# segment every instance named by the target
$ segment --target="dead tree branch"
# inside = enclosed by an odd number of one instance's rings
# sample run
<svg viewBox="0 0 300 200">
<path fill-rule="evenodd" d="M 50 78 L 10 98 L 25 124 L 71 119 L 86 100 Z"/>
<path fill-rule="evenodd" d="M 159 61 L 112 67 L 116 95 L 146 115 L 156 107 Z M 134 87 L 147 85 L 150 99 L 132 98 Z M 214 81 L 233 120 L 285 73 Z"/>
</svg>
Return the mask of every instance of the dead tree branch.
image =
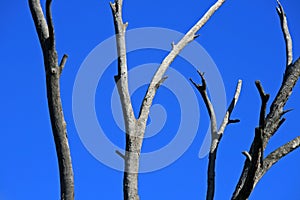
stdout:
<svg viewBox="0 0 300 200">
<path fill-rule="evenodd" d="M 217 150 L 225 129 L 228 124 L 232 123 L 239 122 L 239 120 L 231 120 L 230 117 L 233 110 L 238 100 L 240 94 L 242 83 L 241 79 L 238 82 L 234 96 L 227 110 L 220 127 L 219 128 L 218 130 L 217 125 L 216 116 L 214 110 L 214 109 L 209 98 L 207 94 L 206 87 L 206 82 L 204 76 L 204 74 L 198 71 L 198 73 L 200 76 L 202 81 L 202 85 L 196 84 L 191 78 L 190 80 L 196 88 L 197 88 L 203 99 L 209 114 L 211 122 L 211 137 L 212 139 L 210 148 L 209 159 L 207 181 L 208 185 L 206 199 L 209 200 L 213 200 L 214 196 L 215 188 L 215 163 L 217 154 Z"/>
<path fill-rule="evenodd" d="M 287 112 L 283 109 L 300 75 L 300 59 L 298 59 L 293 63 L 292 43 L 290 34 L 288 28 L 286 16 L 281 4 L 278 2 L 277 12 L 281 22 L 281 26 L 286 45 L 286 68 L 281 86 L 277 94 L 270 107 L 270 111 L 266 117 L 265 116 L 267 102 L 269 98 L 269 94 L 265 94 L 259 81 L 256 82 L 256 83 L 262 102 L 259 121 L 259 127 L 255 129 L 255 136 L 249 152 L 251 159 L 246 159 L 242 173 L 232 197 L 233 200 L 243 200 L 248 198 L 256 185 L 265 173 L 278 161 L 283 157 L 294 150 L 299 147 L 299 142 L 300 138 L 298 137 L 277 149 L 264 158 L 264 152 L 270 139 L 276 132 L 286 119 L 281 117 Z"/>
<path fill-rule="evenodd" d="M 191 42 L 196 38 L 197 38 L 197 33 L 206 23 L 211 17 L 222 5 L 225 1 L 226 0 L 218 0 L 215 4 L 210 7 L 210 8 L 198 22 L 193 26 L 177 44 L 173 43 L 172 48 L 172 49 L 162 62 L 152 79 L 142 103 L 141 110 L 139 117 L 139 121 L 140 120 L 144 122 L 147 120 L 150 108 L 156 92 L 156 88 L 155 87 L 159 81 L 163 78 L 164 74 L 168 68 L 174 60 L 179 54 L 186 45 Z"/>
<path fill-rule="evenodd" d="M 205 14 L 187 33 L 176 45 L 174 42 L 172 49 L 166 58 L 162 62 L 151 81 L 141 106 L 138 118 L 135 118 L 132 107 L 130 96 L 128 89 L 128 80 L 125 38 L 127 23 L 123 23 L 122 14 L 122 8 L 123 0 L 115 0 L 114 3 L 110 3 L 111 8 L 113 15 L 115 28 L 118 57 L 118 73 L 115 78 L 122 106 L 124 121 L 125 121 L 126 137 L 125 167 L 123 183 L 124 200 L 139 200 L 138 189 L 138 174 L 140 153 L 146 126 L 146 122 L 148 118 L 151 105 L 157 90 L 165 79 L 164 74 L 167 69 L 176 57 L 187 44 L 194 40 L 197 36 L 197 32 L 210 18 L 215 12 L 226 0 L 218 0 Z"/>
<path fill-rule="evenodd" d="M 278 7 L 276 7 L 277 12 L 279 16 L 281 24 L 281 28 L 283 33 L 286 47 L 286 66 L 289 66 L 291 63 L 292 65 L 293 60 L 292 43 L 292 39 L 289 30 L 288 26 L 287 19 L 285 12 L 280 2 L 277 0 Z"/>
<path fill-rule="evenodd" d="M 65 123 L 63 112 L 60 94 L 60 80 L 61 72 L 65 64 L 67 58 L 66 54 L 63 58 L 60 65 L 58 65 L 58 58 L 55 46 L 54 26 L 53 25 L 51 11 L 51 0 L 46 0 L 46 20 L 39 0 L 29 0 L 29 5 L 40 43 L 43 53 L 44 60 L 44 64 L 46 75 L 47 95 L 50 117 L 55 144 L 59 167 L 60 178 L 61 200 L 74 200 L 74 185 L 72 164 L 71 159 L 69 146 L 67 136 L 66 121 Z"/>
</svg>

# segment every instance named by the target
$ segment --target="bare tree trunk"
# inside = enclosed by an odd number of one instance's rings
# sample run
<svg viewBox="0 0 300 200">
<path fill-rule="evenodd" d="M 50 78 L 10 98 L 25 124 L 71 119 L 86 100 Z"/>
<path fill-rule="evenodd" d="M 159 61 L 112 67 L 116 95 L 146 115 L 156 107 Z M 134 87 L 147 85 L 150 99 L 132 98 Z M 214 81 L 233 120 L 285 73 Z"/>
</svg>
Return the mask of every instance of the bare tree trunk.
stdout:
<svg viewBox="0 0 300 200">
<path fill-rule="evenodd" d="M 51 0 L 46 0 L 46 20 L 45 18 L 39 0 L 29 0 L 29 5 L 41 46 L 43 52 L 46 77 L 47 94 L 48 104 L 52 128 L 53 135 L 54 137 L 56 150 L 59 167 L 60 179 L 61 200 L 74 200 L 74 185 L 72 165 L 67 135 L 66 123 L 64 119 L 60 94 L 60 77 L 64 66 L 67 59 L 67 55 L 64 55 L 59 65 L 57 53 L 55 47 L 55 39 L 54 30 L 51 13 Z"/>
</svg>

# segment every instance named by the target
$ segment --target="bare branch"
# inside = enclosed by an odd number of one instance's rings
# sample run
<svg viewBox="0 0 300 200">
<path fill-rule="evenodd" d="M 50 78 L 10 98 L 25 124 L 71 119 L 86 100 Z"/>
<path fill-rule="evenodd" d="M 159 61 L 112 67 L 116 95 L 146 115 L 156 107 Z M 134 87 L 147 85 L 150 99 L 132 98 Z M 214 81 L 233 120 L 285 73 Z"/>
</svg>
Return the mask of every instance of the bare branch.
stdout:
<svg viewBox="0 0 300 200">
<path fill-rule="evenodd" d="M 64 54 L 62 59 L 61 60 L 60 65 L 59 63 L 60 74 L 61 74 L 65 66 L 66 60 L 67 62 L 68 55 L 66 54 Z"/>
<path fill-rule="evenodd" d="M 230 117 L 233 110 L 237 102 L 241 91 L 242 81 L 243 80 L 239 80 L 237 86 L 236 85 L 236 90 L 233 98 L 229 106 L 225 115 L 222 123 L 219 129 L 218 134 L 218 135 L 222 135 L 223 134 L 226 127 L 229 123 L 230 122 L 232 122 L 232 120 L 230 120 Z"/>
<path fill-rule="evenodd" d="M 48 28 L 44 15 L 43 11 L 41 7 L 40 0 L 29 0 L 29 5 L 32 17 L 34 21 L 36 30 L 37 33 L 42 47 L 44 49 L 46 39 L 49 37 L 49 33 Z"/>
<path fill-rule="evenodd" d="M 150 108 L 152 104 L 153 99 L 155 95 L 155 87 L 157 84 L 161 79 L 169 66 L 170 66 L 173 61 L 179 54 L 185 46 L 196 38 L 197 36 L 196 34 L 211 17 L 221 6 L 225 1 L 226 0 L 218 0 L 215 4 L 210 7 L 210 8 L 198 22 L 193 26 L 177 44 L 174 44 L 172 49 L 162 62 L 160 66 L 153 77 L 149 86 L 146 94 L 142 103 L 139 119 L 142 121 L 146 121 L 148 117 Z"/>
<path fill-rule="evenodd" d="M 281 120 L 282 115 L 284 112 L 284 107 L 289 97 L 290 96 L 295 85 L 298 80 L 300 73 L 300 59 L 299 59 L 294 63 L 292 64 L 287 68 L 283 79 L 282 84 L 271 106 L 270 111 L 266 118 L 265 123 L 265 128 L 264 132 L 265 142 L 269 140 L 270 137 L 274 135 L 279 126 L 279 124 Z"/>
<path fill-rule="evenodd" d="M 263 128 L 264 127 L 266 111 L 267 103 L 269 99 L 270 95 L 269 94 L 265 94 L 264 90 L 259 80 L 255 81 L 255 84 L 259 92 L 260 96 L 262 102 L 260 111 L 259 126 Z"/>
<path fill-rule="evenodd" d="M 211 124 L 211 130 L 212 138 L 216 136 L 217 134 L 217 124 L 216 117 L 213 106 L 208 96 L 206 89 L 207 86 L 206 81 L 204 77 L 204 73 L 201 73 L 199 70 L 197 71 L 200 77 L 201 77 L 202 85 L 196 84 L 191 78 L 190 80 L 193 84 L 198 90 L 201 95 L 206 107 L 210 118 Z"/>
<path fill-rule="evenodd" d="M 128 122 L 134 122 L 135 120 L 131 101 L 128 86 L 128 78 L 127 61 L 126 48 L 125 35 L 127 24 L 127 23 L 123 24 L 122 13 L 122 7 L 123 1 L 121 0 L 117 0 L 113 3 L 110 3 L 111 8 L 114 20 L 116 38 L 118 57 L 118 73 L 116 77 L 115 78 L 117 85 L 119 93 L 123 111 L 125 119 L 131 119 L 129 121 L 125 120 L 125 125 L 128 129 L 129 125 Z"/>
<path fill-rule="evenodd" d="M 241 121 L 238 119 L 229 119 L 228 122 L 228 124 L 237 123 Z"/>
<path fill-rule="evenodd" d="M 242 154 L 245 155 L 249 162 L 253 161 L 252 160 L 252 158 L 248 151 L 243 151 Z"/>
<path fill-rule="evenodd" d="M 123 154 L 118 150 L 115 151 L 117 155 L 118 155 L 123 159 L 125 160 L 125 155 Z"/>
<path fill-rule="evenodd" d="M 260 174 L 260 177 L 257 178 L 258 181 L 270 168 L 282 158 L 296 149 L 300 146 L 300 135 L 292 140 L 278 148 L 269 154 L 264 160 L 264 166 Z"/>
<path fill-rule="evenodd" d="M 280 2 L 277 0 L 278 6 L 279 7 L 276 7 L 277 12 L 280 18 L 281 26 L 284 37 L 285 42 L 286 46 L 286 67 L 287 67 L 292 64 L 293 60 L 292 42 L 291 35 L 290 35 L 288 26 L 287 21 L 286 15 L 282 6 Z"/>
<path fill-rule="evenodd" d="M 54 27 L 53 23 L 52 16 L 51 8 L 52 0 L 46 0 L 46 17 L 49 33 L 49 44 L 52 50 L 53 49 L 54 51 L 55 47 L 55 40 Z"/>
</svg>

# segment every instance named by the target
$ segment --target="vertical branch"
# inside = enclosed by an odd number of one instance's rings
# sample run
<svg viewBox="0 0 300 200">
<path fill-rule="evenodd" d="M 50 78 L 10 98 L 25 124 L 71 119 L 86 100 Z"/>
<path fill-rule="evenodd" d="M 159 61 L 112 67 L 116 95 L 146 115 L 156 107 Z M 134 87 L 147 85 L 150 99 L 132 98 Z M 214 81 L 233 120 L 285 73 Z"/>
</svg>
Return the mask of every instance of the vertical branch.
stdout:
<svg viewBox="0 0 300 200">
<path fill-rule="evenodd" d="M 115 29 L 117 47 L 118 57 L 118 73 L 115 77 L 115 81 L 117 85 L 119 91 L 123 112 L 125 116 L 123 117 L 128 120 L 129 119 L 131 120 L 135 118 L 134 115 L 131 102 L 130 97 L 128 86 L 128 77 L 127 62 L 126 47 L 125 34 L 128 23 L 123 23 L 122 14 L 122 7 L 123 1 L 121 0 L 117 0 L 113 3 L 110 3 L 111 9 L 113 14 Z"/>
<path fill-rule="evenodd" d="M 125 124 L 126 134 L 126 149 L 125 156 L 123 156 L 124 160 L 125 167 L 123 181 L 123 188 L 124 200 L 139 200 L 138 189 L 138 179 L 139 161 L 141 148 L 146 124 L 140 124 L 135 118 L 133 110 L 130 96 L 128 86 L 128 73 L 127 64 L 126 45 L 125 36 L 126 30 L 128 23 L 123 23 L 122 14 L 122 10 L 123 0 L 115 0 L 115 2 L 110 4 L 114 20 L 117 47 L 118 57 L 118 73 L 115 77 L 115 81 L 117 85 L 123 112 L 123 116 Z"/>
<path fill-rule="evenodd" d="M 281 24 L 281 28 L 283 33 L 284 38 L 286 47 L 286 65 L 287 67 L 292 64 L 293 60 L 292 43 L 292 39 L 289 30 L 287 22 L 287 18 L 284 10 L 280 2 L 277 0 L 278 7 L 276 7 L 277 12 L 279 16 Z"/>
<path fill-rule="evenodd" d="M 42 49 L 43 50 L 44 64 L 46 75 L 47 96 L 48 102 L 48 106 L 50 117 L 53 135 L 55 143 L 56 150 L 59 167 L 60 180 L 61 200 L 74 200 L 74 182 L 72 165 L 69 146 L 68 142 L 67 135 L 66 123 L 64 118 L 60 94 L 60 77 L 62 69 L 64 66 L 67 59 L 66 54 L 62 59 L 60 66 L 58 64 L 58 58 L 57 53 L 55 47 L 55 43 L 54 30 L 51 13 L 51 0 L 46 1 L 46 20 L 41 7 L 39 0 L 29 0 L 29 5 L 33 19 Z"/>
<path fill-rule="evenodd" d="M 52 0 L 46 0 L 46 19 L 48 27 L 49 35 L 49 42 L 50 48 L 54 50 L 55 48 L 55 38 L 54 27 L 52 17 L 52 13 L 51 8 Z"/>
<path fill-rule="evenodd" d="M 223 134 L 226 127 L 229 123 L 235 123 L 240 121 L 238 120 L 231 120 L 230 117 L 233 110 L 238 100 L 240 94 L 242 83 L 241 79 L 240 81 L 239 79 L 236 89 L 235 94 L 229 106 L 223 119 L 223 121 L 218 131 L 217 126 L 216 118 L 215 114 L 214 109 L 208 96 L 206 90 L 206 82 L 204 76 L 204 74 L 197 71 L 200 76 L 202 81 L 202 85 L 196 84 L 191 78 L 190 80 L 195 87 L 197 88 L 201 95 L 203 99 L 209 114 L 211 122 L 211 134 L 212 140 L 210 148 L 209 158 L 207 181 L 208 186 L 207 188 L 207 192 L 206 199 L 208 200 L 212 200 L 214 199 L 215 187 L 215 169 L 217 152 L 218 146 L 221 140 Z"/>
</svg>

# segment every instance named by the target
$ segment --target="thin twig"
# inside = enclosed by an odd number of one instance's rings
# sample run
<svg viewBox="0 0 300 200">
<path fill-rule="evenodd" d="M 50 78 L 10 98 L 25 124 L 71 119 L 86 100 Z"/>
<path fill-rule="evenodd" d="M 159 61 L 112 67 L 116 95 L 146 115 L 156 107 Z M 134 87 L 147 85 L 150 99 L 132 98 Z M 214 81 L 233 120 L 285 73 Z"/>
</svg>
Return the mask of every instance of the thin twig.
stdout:
<svg viewBox="0 0 300 200">
<path fill-rule="evenodd" d="M 125 155 L 118 150 L 115 150 L 116 154 L 120 156 L 121 158 L 125 160 Z"/>
<path fill-rule="evenodd" d="M 61 60 L 60 64 L 59 65 L 60 74 L 61 74 L 65 66 L 65 64 L 68 58 L 68 55 L 66 54 L 64 54 L 62 59 Z"/>
<path fill-rule="evenodd" d="M 49 33 L 49 44 L 54 51 L 55 47 L 55 40 L 54 27 L 52 17 L 52 13 L 51 8 L 52 0 L 46 0 L 46 17 Z"/>
</svg>

